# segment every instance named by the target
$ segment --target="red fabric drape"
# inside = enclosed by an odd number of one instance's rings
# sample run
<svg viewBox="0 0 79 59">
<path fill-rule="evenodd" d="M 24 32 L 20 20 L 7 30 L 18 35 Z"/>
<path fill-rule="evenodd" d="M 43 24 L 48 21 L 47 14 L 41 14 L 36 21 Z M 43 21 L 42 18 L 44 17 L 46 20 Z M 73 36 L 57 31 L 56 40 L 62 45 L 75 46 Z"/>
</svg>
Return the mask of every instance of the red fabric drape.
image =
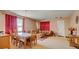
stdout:
<svg viewBox="0 0 79 59">
<path fill-rule="evenodd" d="M 49 31 L 50 29 L 50 22 L 48 21 L 44 22 L 40 22 L 40 30 L 45 31 L 43 30 Z"/>
<path fill-rule="evenodd" d="M 14 32 L 14 31 L 16 27 L 16 16 L 12 16 L 12 15 L 5 14 L 5 32 L 6 34 L 10 34 L 10 32 Z"/>
</svg>

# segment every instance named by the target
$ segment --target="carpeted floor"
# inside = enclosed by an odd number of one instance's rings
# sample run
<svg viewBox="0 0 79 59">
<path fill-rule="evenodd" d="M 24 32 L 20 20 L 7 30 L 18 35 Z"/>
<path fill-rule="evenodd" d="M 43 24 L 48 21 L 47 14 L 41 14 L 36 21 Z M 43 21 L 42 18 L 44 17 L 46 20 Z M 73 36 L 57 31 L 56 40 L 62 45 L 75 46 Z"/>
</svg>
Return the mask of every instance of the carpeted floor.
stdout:
<svg viewBox="0 0 79 59">
<path fill-rule="evenodd" d="M 60 37 L 50 37 L 44 40 L 38 40 L 38 44 L 39 44 L 47 48 L 48 49 L 76 49 L 74 47 L 70 47 L 69 44 L 68 40 L 66 39 L 68 38 Z"/>
<path fill-rule="evenodd" d="M 74 47 L 70 47 L 69 44 L 68 40 L 66 38 L 62 37 L 47 37 L 49 38 L 41 39 L 41 38 L 37 40 L 37 45 L 33 45 L 32 48 L 33 49 L 76 49 Z M 16 47 L 15 45 L 11 44 L 11 49 L 24 49 L 23 45 L 21 48 Z M 29 47 L 26 49 L 31 49 Z"/>
</svg>

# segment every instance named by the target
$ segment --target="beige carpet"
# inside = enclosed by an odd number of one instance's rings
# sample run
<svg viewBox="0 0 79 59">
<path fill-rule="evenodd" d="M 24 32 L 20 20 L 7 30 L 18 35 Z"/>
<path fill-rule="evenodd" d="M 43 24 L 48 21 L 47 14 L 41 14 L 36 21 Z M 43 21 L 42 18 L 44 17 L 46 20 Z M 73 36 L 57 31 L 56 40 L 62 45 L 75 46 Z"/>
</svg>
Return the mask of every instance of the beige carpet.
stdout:
<svg viewBox="0 0 79 59">
<path fill-rule="evenodd" d="M 38 44 L 39 44 L 47 48 L 48 49 L 76 49 L 74 47 L 70 47 L 69 44 L 68 40 L 66 39 L 68 38 L 60 37 L 50 37 L 44 40 L 38 40 Z"/>
<path fill-rule="evenodd" d="M 50 38 L 42 39 L 38 39 L 37 41 L 37 45 L 33 45 L 32 48 L 33 49 L 76 49 L 74 47 L 70 47 L 69 44 L 68 40 L 66 38 L 62 37 L 48 37 Z M 16 47 L 15 45 L 11 44 L 11 49 L 24 49 L 23 45 L 21 48 Z M 29 49 L 31 48 L 26 48 Z"/>
<path fill-rule="evenodd" d="M 41 45 L 37 44 L 38 45 L 34 45 L 33 44 L 32 49 L 45 49 L 45 47 Z M 24 49 L 24 47 L 23 46 L 19 48 L 16 46 L 12 44 L 11 45 L 11 49 Z M 31 49 L 29 47 L 25 49 Z"/>
</svg>

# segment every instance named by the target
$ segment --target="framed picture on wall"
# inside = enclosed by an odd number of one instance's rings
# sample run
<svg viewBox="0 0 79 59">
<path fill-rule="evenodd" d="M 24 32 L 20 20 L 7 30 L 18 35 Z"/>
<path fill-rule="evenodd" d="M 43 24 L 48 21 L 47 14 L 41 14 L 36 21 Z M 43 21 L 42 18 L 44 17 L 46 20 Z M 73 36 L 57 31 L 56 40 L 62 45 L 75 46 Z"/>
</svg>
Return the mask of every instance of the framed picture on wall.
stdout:
<svg viewBox="0 0 79 59">
<path fill-rule="evenodd" d="M 76 24 L 78 24 L 79 18 L 78 20 L 78 16 L 76 16 Z"/>
</svg>

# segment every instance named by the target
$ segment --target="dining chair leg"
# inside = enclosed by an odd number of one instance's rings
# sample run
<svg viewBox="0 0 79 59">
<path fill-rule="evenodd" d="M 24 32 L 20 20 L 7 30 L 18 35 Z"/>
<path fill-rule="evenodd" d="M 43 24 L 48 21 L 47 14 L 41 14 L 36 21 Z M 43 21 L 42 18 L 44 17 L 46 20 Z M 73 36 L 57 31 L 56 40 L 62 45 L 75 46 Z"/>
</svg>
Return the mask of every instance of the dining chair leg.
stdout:
<svg viewBox="0 0 79 59">
<path fill-rule="evenodd" d="M 32 42 L 30 40 L 30 48 L 32 48 Z"/>
<path fill-rule="evenodd" d="M 16 45 L 16 40 L 13 40 L 13 45 Z"/>
<path fill-rule="evenodd" d="M 34 45 L 36 45 L 36 41 L 34 41 Z"/>
<path fill-rule="evenodd" d="M 20 43 L 18 43 L 18 47 L 20 48 Z"/>
<path fill-rule="evenodd" d="M 37 45 L 37 40 L 35 40 L 35 41 Z"/>
<path fill-rule="evenodd" d="M 27 48 L 27 40 L 25 38 L 24 44 L 24 48 Z"/>
<path fill-rule="evenodd" d="M 20 44 L 19 42 L 15 45 L 19 48 L 20 48 Z"/>
<path fill-rule="evenodd" d="M 35 46 L 37 44 L 37 40 L 35 40 L 34 43 Z"/>
</svg>

